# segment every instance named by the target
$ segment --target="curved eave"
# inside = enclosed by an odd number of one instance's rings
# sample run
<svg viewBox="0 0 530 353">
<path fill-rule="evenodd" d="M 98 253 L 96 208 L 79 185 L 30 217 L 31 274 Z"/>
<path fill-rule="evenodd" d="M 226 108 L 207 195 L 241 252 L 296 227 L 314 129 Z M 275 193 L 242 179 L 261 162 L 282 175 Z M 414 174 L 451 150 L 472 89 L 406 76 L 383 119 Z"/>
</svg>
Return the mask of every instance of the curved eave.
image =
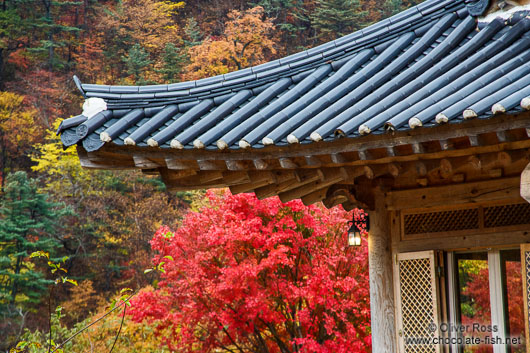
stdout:
<svg viewBox="0 0 530 353">
<path fill-rule="evenodd" d="M 509 19 L 496 19 L 477 27 L 477 19 L 467 12 L 485 5 L 480 1 L 470 5 L 461 0 L 431 0 L 356 33 L 292 56 L 240 71 L 196 81 L 154 86 L 104 86 L 76 83 L 89 101 L 99 100 L 85 114 L 64 121 L 58 131 L 65 146 L 81 143 L 85 151 L 97 151 L 106 144 L 182 152 L 188 151 L 267 150 L 272 146 L 288 146 L 292 149 L 322 141 L 329 142 L 342 138 L 357 139 L 364 135 L 381 135 L 473 119 L 488 119 L 497 114 L 516 114 L 530 107 L 530 20 L 525 11 L 514 12 Z"/>
</svg>

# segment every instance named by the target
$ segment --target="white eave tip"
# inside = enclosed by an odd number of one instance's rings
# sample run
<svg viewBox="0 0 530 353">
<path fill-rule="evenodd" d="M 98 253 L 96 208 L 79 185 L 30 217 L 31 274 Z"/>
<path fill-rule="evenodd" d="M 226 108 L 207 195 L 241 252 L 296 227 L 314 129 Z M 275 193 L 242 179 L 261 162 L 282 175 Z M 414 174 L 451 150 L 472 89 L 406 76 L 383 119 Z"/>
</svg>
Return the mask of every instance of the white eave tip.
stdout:
<svg viewBox="0 0 530 353">
<path fill-rule="evenodd" d="M 229 147 L 227 143 L 223 140 L 219 140 L 216 142 L 216 146 L 217 144 L 218 149 L 223 150 L 228 148 Z"/>
<path fill-rule="evenodd" d="M 318 133 L 316 132 L 314 132 L 310 134 L 310 138 L 315 142 L 321 141 L 322 140 L 322 136 Z"/>
<path fill-rule="evenodd" d="M 471 109 L 467 109 L 463 111 L 463 118 L 467 120 L 467 119 L 471 119 L 477 117 L 477 113 L 473 110 Z"/>
<path fill-rule="evenodd" d="M 262 143 L 265 145 L 273 145 L 274 143 L 274 142 L 271 138 L 265 137 L 264 139 L 263 137 Z"/>
<path fill-rule="evenodd" d="M 84 103 L 83 104 L 83 110 L 82 115 L 86 116 L 88 120 L 89 119 L 100 112 L 103 111 L 107 110 L 107 105 L 105 101 L 101 98 L 96 97 L 92 97 L 87 99 L 86 99 Z"/>
<path fill-rule="evenodd" d="M 149 138 L 147 142 L 148 146 L 153 147 L 158 147 L 158 142 L 152 138 Z"/>
<path fill-rule="evenodd" d="M 288 143 L 293 144 L 299 143 L 299 142 L 298 138 L 294 135 L 293 134 L 289 134 L 287 137 L 287 139 Z"/>
<path fill-rule="evenodd" d="M 491 110 L 493 114 L 498 114 L 506 112 L 506 110 L 504 106 L 498 103 L 497 103 L 492 106 Z"/>
<path fill-rule="evenodd" d="M 436 123 L 441 124 L 447 123 L 448 121 L 448 117 L 443 113 L 438 113 L 435 118 Z"/>
<path fill-rule="evenodd" d="M 135 141 L 132 138 L 128 137 L 124 140 L 124 144 L 127 145 L 136 145 Z"/>
<path fill-rule="evenodd" d="M 112 140 L 112 139 L 108 133 L 106 132 L 102 132 L 100 135 L 100 140 L 103 142 L 111 142 Z"/>
<path fill-rule="evenodd" d="M 359 134 L 364 135 L 366 135 L 371 133 L 371 129 L 367 126 L 368 125 L 362 124 L 358 129 Z"/>
<path fill-rule="evenodd" d="M 171 141 L 170 146 L 171 148 L 178 149 L 183 149 L 184 147 L 180 141 L 174 139 L 174 140 Z"/>
<path fill-rule="evenodd" d="M 530 110 L 530 97 L 526 97 L 522 99 L 520 104 L 522 108 L 526 110 Z"/>
<path fill-rule="evenodd" d="M 197 139 L 195 141 L 194 139 L 193 146 L 198 149 L 202 149 L 206 147 L 205 146 L 203 142 L 201 140 Z"/>
<path fill-rule="evenodd" d="M 239 147 L 243 149 L 246 149 L 252 147 L 250 146 L 252 145 L 245 140 L 243 139 L 239 141 Z"/>
<path fill-rule="evenodd" d="M 409 123 L 410 128 L 415 129 L 413 128 L 421 127 L 423 125 L 421 120 L 416 117 L 412 117 L 414 118 L 409 119 L 408 125 Z"/>
</svg>

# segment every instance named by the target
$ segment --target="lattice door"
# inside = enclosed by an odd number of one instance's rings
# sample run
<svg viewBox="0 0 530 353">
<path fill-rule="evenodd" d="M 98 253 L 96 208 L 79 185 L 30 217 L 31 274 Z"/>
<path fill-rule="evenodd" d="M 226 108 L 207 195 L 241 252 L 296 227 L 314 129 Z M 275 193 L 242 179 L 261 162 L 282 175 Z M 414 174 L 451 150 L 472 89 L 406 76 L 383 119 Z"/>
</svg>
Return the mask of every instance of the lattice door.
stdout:
<svg viewBox="0 0 530 353">
<path fill-rule="evenodd" d="M 441 353 L 440 345 L 432 343 L 431 339 L 439 337 L 439 307 L 438 288 L 436 274 L 436 263 L 434 250 L 419 252 L 398 254 L 394 267 L 394 282 L 396 286 L 396 318 L 399 353 Z"/>
<path fill-rule="evenodd" d="M 524 306 L 525 324 L 526 342 L 527 352 L 530 352 L 530 244 L 521 244 L 521 260 L 522 266 L 523 288 Z"/>
</svg>

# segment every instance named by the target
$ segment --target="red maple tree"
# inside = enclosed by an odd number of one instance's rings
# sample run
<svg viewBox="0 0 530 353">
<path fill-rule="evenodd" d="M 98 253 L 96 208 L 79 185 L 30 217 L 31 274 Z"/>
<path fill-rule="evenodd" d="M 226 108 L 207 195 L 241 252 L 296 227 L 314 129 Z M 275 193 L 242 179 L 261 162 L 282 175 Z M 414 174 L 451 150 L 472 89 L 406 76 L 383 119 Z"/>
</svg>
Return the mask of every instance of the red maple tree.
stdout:
<svg viewBox="0 0 530 353">
<path fill-rule="evenodd" d="M 321 206 L 304 206 L 299 200 L 283 204 L 276 197 L 260 201 L 253 195 L 208 192 L 209 206 L 188 214 L 176 232 L 161 226 L 150 243 L 158 253 L 153 262 L 163 273 L 157 289 L 141 292 L 134 302 L 130 312 L 136 321 L 147 319 L 156 325 L 158 330 L 172 333 L 164 338 L 164 343 L 172 350 L 183 352 L 247 352 L 274 353 L 301 352 L 322 353 L 371 352 L 367 249 L 366 241 L 358 248 L 348 247 L 346 230 L 353 214 L 338 207 L 328 210 Z M 355 210 L 356 219 L 361 220 L 363 211 Z"/>
</svg>

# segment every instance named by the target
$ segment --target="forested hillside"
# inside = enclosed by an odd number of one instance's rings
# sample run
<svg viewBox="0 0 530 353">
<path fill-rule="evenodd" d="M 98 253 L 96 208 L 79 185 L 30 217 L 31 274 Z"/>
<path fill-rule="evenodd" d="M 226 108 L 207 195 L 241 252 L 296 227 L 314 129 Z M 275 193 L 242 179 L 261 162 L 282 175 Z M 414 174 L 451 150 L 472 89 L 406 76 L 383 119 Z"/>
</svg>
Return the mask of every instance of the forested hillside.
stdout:
<svg viewBox="0 0 530 353">
<path fill-rule="evenodd" d="M 62 320 L 53 324 L 67 337 L 73 325 L 104 311 L 111 299 L 123 288 L 139 289 L 150 285 L 157 287 L 162 271 L 143 272 L 152 267 L 153 250 L 149 241 L 162 225 L 177 230 L 187 210 L 196 210 L 209 203 L 202 191 L 170 193 L 157 177 L 126 171 L 102 171 L 81 169 L 74 148 L 64 149 L 54 132 L 61 120 L 79 114 L 83 100 L 72 79 L 74 73 L 85 83 L 132 85 L 154 84 L 193 80 L 245 68 L 309 48 L 352 32 L 419 2 L 415 0 L 194 0 L 187 1 L 128 0 L 0 0 L 0 351 L 7 351 L 23 338 L 43 341 L 41 333 L 48 332 L 50 308 L 62 307 Z M 149 351 L 163 330 L 175 334 L 175 327 L 159 327 L 158 331 L 127 320 L 125 337 L 141 341 L 145 345 L 124 351 Z M 110 339 L 119 325 L 119 320 L 100 332 L 101 340 L 89 343 L 97 345 Z M 30 254 L 38 250 L 50 256 L 30 258 Z M 360 339 L 365 339 L 367 332 L 358 332 Z M 138 317 L 157 317 L 145 312 Z"/>
</svg>

